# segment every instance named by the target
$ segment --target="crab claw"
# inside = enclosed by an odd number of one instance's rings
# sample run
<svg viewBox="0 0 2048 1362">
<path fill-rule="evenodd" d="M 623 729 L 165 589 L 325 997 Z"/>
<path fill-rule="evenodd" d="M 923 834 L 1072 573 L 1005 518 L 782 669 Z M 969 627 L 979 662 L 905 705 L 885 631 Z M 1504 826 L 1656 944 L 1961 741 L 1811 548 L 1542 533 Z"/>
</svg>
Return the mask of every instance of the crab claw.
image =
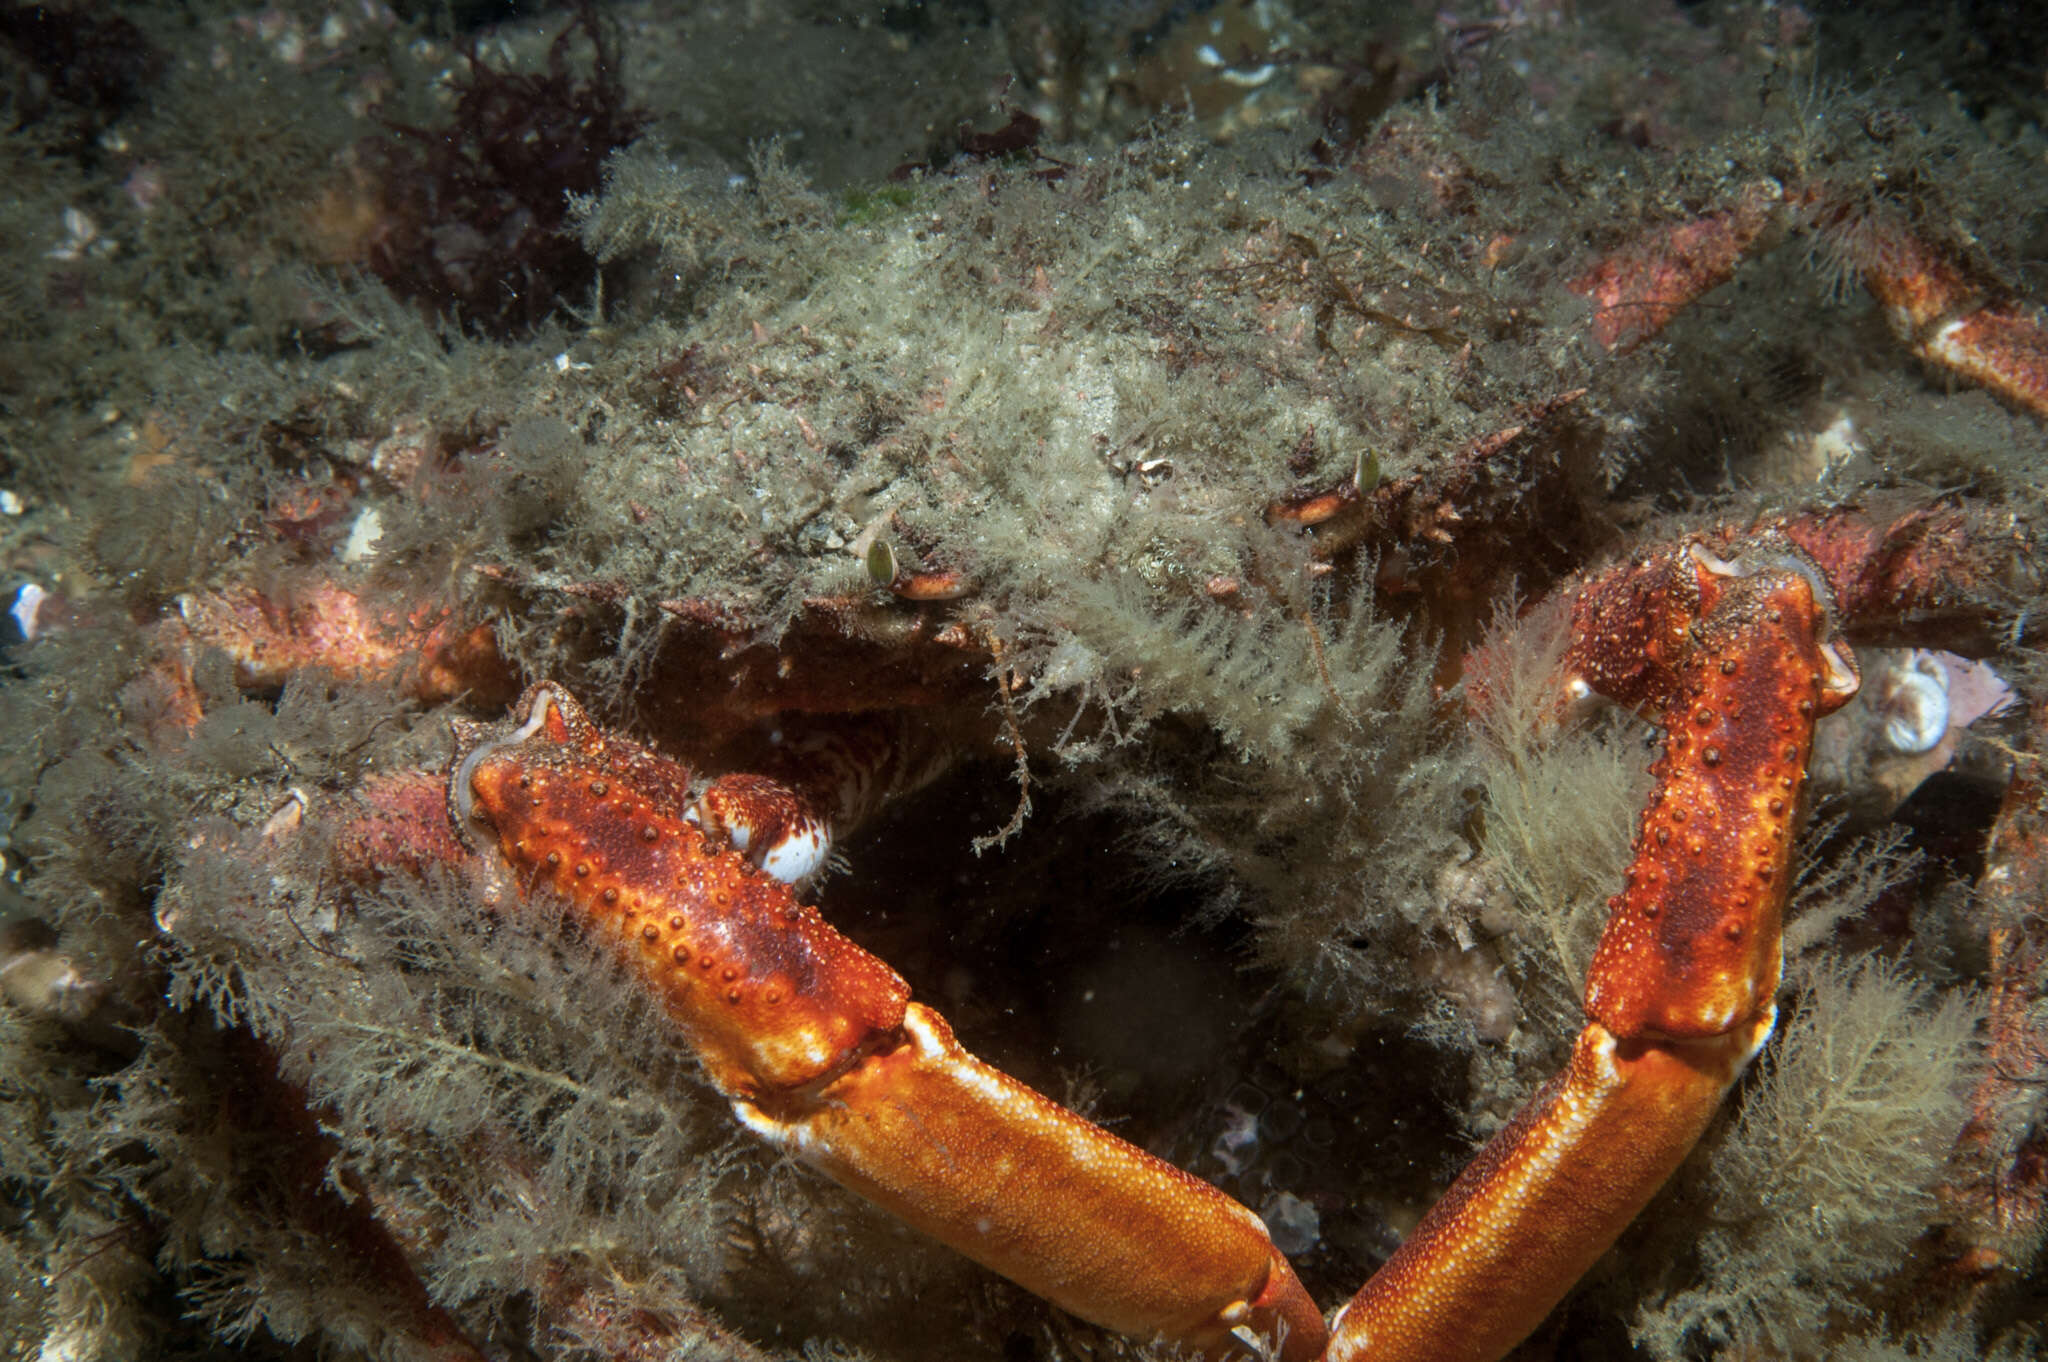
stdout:
<svg viewBox="0 0 2048 1362">
<path fill-rule="evenodd" d="M 555 892 L 590 939 L 611 942 L 661 1004 L 744 1125 L 906 1221 L 1077 1315 L 1140 1337 L 1163 1336 L 1215 1353 L 1239 1350 L 1241 1337 L 1282 1338 L 1278 1356 L 1297 1362 L 1319 1354 L 1325 1335 L 1321 1316 L 1255 1214 L 1200 1180 L 1106 1132 L 969 1054 L 893 970 L 832 928 L 765 866 L 789 839 L 772 829 L 801 800 L 773 781 L 728 776 L 692 802 L 687 769 L 649 749 L 603 733 L 559 686 L 538 685 L 522 699 L 509 729 L 459 729 L 449 809 L 471 834 L 494 845 L 522 887 Z"/>
<path fill-rule="evenodd" d="M 1567 686 L 1576 683 L 1660 718 L 1667 736 L 1625 884 L 1590 967 L 1585 1002 L 1588 1019 L 1567 1066 L 1489 1144 L 1334 1323 L 1330 1362 L 1385 1359 L 1491 1362 L 1528 1334 L 1637 1214 L 1681 1162 L 1773 1027 L 1792 839 L 1816 719 L 1849 699 L 1858 685 L 1853 657 L 1831 643 L 1827 590 L 1818 572 L 1785 545 L 1764 541 L 1728 562 L 1695 545 L 1623 566 L 1583 586 L 1575 602 L 1576 641 L 1567 656 Z"/>
</svg>

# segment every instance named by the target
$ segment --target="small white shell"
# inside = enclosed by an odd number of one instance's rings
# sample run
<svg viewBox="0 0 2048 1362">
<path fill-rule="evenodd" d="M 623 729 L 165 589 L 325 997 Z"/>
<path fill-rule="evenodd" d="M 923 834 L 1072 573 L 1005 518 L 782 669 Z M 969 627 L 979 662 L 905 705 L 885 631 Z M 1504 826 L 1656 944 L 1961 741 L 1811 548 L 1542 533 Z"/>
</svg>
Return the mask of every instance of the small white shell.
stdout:
<svg viewBox="0 0 2048 1362">
<path fill-rule="evenodd" d="M 1950 724 L 1949 685 L 1947 672 L 1933 655 L 1917 650 L 1885 671 L 1879 696 L 1885 742 L 1894 752 L 1913 756 L 1931 751 L 1946 737 Z"/>
<path fill-rule="evenodd" d="M 31 581 L 22 585 L 16 594 L 8 612 L 13 617 L 19 632 L 25 641 L 34 641 L 39 631 L 41 606 L 48 598 L 48 593 L 37 583 Z"/>
</svg>

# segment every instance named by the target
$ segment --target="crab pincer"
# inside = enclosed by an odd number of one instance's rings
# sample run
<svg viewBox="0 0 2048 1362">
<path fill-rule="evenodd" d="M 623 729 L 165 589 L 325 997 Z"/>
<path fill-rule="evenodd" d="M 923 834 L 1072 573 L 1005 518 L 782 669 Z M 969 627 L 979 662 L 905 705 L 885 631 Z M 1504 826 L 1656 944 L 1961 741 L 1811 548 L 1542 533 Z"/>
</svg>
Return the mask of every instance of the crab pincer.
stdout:
<svg viewBox="0 0 2048 1362">
<path fill-rule="evenodd" d="M 1623 890 L 1610 900 L 1610 921 L 1595 952 L 1584 997 L 1588 1018 L 1567 1064 L 1490 1143 L 1335 1321 L 1330 1360 L 1497 1359 L 1535 1327 L 1668 1179 L 1703 1132 L 1725 1094 L 1773 1029 L 1793 831 L 1816 719 L 1845 703 L 1858 687 L 1853 657 L 1831 642 L 1826 583 L 1790 546 L 1763 541 L 1732 563 L 1693 545 L 1616 568 L 1581 586 L 1574 604 L 1574 642 L 1566 656 L 1568 694 L 1598 693 L 1656 719 L 1667 735 Z"/>
<path fill-rule="evenodd" d="M 1322 1318 L 1256 1215 L 1207 1184 L 1115 1137 L 967 1053 L 938 1013 L 909 999 L 909 987 L 892 969 L 832 928 L 782 880 L 760 868 L 778 863 L 777 846 L 733 825 L 748 801 L 691 799 L 689 771 L 655 751 L 600 731 L 561 687 L 544 683 L 527 691 L 508 730 L 461 725 L 449 804 L 459 826 L 505 859 L 525 890 L 555 893 L 588 936 L 611 942 L 654 994 L 742 1124 L 921 1230 L 1074 1313 L 1123 1332 L 1224 1351 L 1238 1335 L 1285 1336 L 1288 1358 L 1314 1357 L 1324 1338 Z"/>
</svg>

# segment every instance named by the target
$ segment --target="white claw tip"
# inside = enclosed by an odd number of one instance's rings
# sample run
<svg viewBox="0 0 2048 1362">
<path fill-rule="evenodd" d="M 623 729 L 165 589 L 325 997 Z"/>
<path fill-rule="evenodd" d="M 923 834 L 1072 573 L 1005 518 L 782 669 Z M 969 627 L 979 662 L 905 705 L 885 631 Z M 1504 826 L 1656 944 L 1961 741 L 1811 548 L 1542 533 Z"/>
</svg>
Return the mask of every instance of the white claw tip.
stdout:
<svg viewBox="0 0 2048 1362">
<path fill-rule="evenodd" d="M 1822 645 L 1820 650 L 1825 670 L 1823 685 L 1829 695 L 1841 697 L 1845 701 L 1856 694 L 1861 685 L 1861 675 L 1853 654 L 1843 646 L 1831 641 Z"/>
<path fill-rule="evenodd" d="M 823 869 L 830 855 L 830 837 L 823 824 L 814 819 L 806 819 L 782 838 L 764 849 L 759 864 L 764 872 L 787 883 L 799 883 Z"/>
</svg>

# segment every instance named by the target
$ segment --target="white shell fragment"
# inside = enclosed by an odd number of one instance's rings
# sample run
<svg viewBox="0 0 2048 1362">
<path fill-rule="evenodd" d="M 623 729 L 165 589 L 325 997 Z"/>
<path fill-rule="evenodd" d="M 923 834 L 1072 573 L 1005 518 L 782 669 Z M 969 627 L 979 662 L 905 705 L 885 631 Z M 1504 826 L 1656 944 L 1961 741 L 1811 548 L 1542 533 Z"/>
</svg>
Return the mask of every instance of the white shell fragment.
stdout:
<svg viewBox="0 0 2048 1362">
<path fill-rule="evenodd" d="M 1876 698 L 1883 717 L 1882 734 L 1887 745 L 1897 753 L 1911 755 L 1932 751 L 1945 737 L 1951 725 L 1948 672 L 1932 654 L 1916 649 L 1888 668 L 1880 678 Z"/>
</svg>

